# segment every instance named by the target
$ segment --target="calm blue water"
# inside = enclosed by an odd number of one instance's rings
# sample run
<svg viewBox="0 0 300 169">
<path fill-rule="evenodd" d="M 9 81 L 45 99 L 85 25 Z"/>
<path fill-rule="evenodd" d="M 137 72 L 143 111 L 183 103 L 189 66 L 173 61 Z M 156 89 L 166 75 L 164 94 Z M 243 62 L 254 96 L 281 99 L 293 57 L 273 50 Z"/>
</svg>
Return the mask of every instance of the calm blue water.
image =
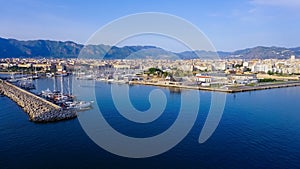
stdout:
<svg viewBox="0 0 300 169">
<path fill-rule="evenodd" d="M 211 92 L 201 92 L 201 101 L 200 110 L 196 123 L 186 138 L 173 149 L 161 155 L 144 159 L 133 159 L 116 156 L 104 150 L 91 141 L 81 127 L 78 119 L 48 124 L 36 124 L 28 121 L 28 116 L 13 102 L 5 97 L 0 97 L 0 168 L 109 168 L 224 168 L 300 168 L 300 87 L 278 89 L 232 94 L 227 95 L 226 105 L 223 116 L 219 125 L 215 132 L 209 140 L 203 144 L 198 144 L 198 138 L 209 109 L 211 96 Z M 110 94 L 110 84 L 97 82 L 95 88 L 99 106 L 107 121 L 119 132 L 130 136 L 141 137 L 147 137 L 159 134 L 171 126 L 177 116 L 180 102 L 180 93 L 172 92 L 168 89 L 149 86 L 130 86 L 130 94 L 133 103 L 139 111 L 149 109 L 148 93 L 154 89 L 162 89 L 168 99 L 167 107 L 163 115 L 155 121 L 148 124 L 138 124 L 128 121 L 118 113 L 113 104 Z M 38 90 L 49 88 L 52 89 L 52 79 L 40 79 L 38 83 Z"/>
</svg>

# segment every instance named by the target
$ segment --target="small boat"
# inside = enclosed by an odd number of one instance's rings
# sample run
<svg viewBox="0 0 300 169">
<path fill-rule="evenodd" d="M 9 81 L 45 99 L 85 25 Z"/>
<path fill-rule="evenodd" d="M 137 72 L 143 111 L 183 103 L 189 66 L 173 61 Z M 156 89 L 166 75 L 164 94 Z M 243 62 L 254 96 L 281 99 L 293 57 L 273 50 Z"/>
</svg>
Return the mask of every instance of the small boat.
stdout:
<svg viewBox="0 0 300 169">
<path fill-rule="evenodd" d="M 65 102 L 65 105 L 64 106 L 68 109 L 84 110 L 91 109 L 92 107 L 92 105 L 93 101 L 76 101 L 72 102 Z"/>
<path fill-rule="evenodd" d="M 107 82 L 110 83 L 114 82 L 114 79 L 108 79 Z"/>
<path fill-rule="evenodd" d="M 68 96 L 70 95 L 63 94 L 59 92 L 54 92 L 53 97 L 52 99 L 54 103 L 59 105 L 69 101 L 73 101 L 73 96 Z"/>
<path fill-rule="evenodd" d="M 43 90 L 40 95 L 44 98 L 48 99 L 52 99 L 54 94 L 53 93 L 48 87 L 47 90 Z"/>
<path fill-rule="evenodd" d="M 93 75 L 87 75 L 83 76 L 80 76 L 75 79 L 82 80 L 94 80 L 95 79 Z"/>
<path fill-rule="evenodd" d="M 96 81 L 106 81 L 106 79 L 104 78 L 97 78 Z"/>
<path fill-rule="evenodd" d="M 63 94 L 59 91 L 54 91 L 52 92 L 48 87 L 47 90 L 43 90 L 39 95 L 44 98 L 58 105 L 61 105 L 67 102 L 72 102 L 74 98 L 74 96 L 72 95 L 67 94 Z"/>
<path fill-rule="evenodd" d="M 14 83 L 18 82 L 18 79 L 16 79 L 13 73 L 12 73 L 10 77 L 11 78 L 7 80 L 9 81 L 7 82 Z"/>
<path fill-rule="evenodd" d="M 65 71 L 59 71 L 57 72 L 56 72 L 55 76 L 60 77 L 68 76 L 68 73 Z"/>
<path fill-rule="evenodd" d="M 19 81 L 17 85 L 22 88 L 28 90 L 35 89 L 35 87 L 34 83 L 30 80 L 21 80 L 23 81 Z"/>
<path fill-rule="evenodd" d="M 19 80 L 12 78 L 14 79 L 9 79 L 8 82 L 13 83 L 19 82 L 17 81 Z"/>
<path fill-rule="evenodd" d="M 39 76 L 37 75 L 31 75 L 33 76 L 29 76 L 28 78 L 34 80 L 39 78 Z"/>
<path fill-rule="evenodd" d="M 53 77 L 53 74 L 49 73 L 46 73 L 46 77 L 49 78 Z"/>
</svg>

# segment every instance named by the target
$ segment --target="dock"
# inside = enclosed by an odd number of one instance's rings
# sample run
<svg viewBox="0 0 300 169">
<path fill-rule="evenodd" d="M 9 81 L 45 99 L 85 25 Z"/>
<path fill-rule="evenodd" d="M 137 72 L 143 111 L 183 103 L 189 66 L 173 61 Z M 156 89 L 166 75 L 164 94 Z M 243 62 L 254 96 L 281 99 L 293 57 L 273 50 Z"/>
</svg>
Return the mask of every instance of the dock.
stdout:
<svg viewBox="0 0 300 169">
<path fill-rule="evenodd" d="M 219 88 L 207 87 L 197 86 L 179 85 L 169 84 L 159 83 L 140 81 L 133 81 L 129 84 L 138 85 L 146 85 L 164 87 L 170 87 L 186 89 L 200 90 L 209 91 L 221 92 L 232 93 L 245 92 L 249 91 L 262 90 L 277 88 L 281 88 L 290 87 L 300 86 L 300 81 L 294 81 L 278 83 L 274 83 L 270 84 L 253 86 L 233 86 L 226 88 Z"/>
<path fill-rule="evenodd" d="M 276 88 L 280 88 L 293 87 L 300 86 L 300 82 L 298 81 L 292 81 L 288 82 L 276 83 L 263 85 L 253 86 L 247 86 L 235 88 L 231 88 L 230 91 L 230 93 L 245 92 L 249 91 L 262 90 L 272 89 Z"/>
<path fill-rule="evenodd" d="M 0 92 L 1 94 L 6 96 L 12 100 L 24 110 L 28 115 L 30 120 L 34 122 L 51 122 L 64 120 L 71 119 L 77 117 L 76 111 L 74 110 L 67 110 L 63 109 L 59 106 L 40 97 L 34 94 L 20 88 L 14 85 L 0 79 Z"/>
</svg>

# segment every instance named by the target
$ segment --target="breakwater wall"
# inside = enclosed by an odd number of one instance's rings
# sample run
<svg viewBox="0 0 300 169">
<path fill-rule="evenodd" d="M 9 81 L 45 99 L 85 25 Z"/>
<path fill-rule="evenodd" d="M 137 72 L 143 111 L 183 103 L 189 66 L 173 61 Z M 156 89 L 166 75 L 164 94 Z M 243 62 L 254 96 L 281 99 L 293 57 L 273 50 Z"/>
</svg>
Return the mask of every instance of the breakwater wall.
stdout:
<svg viewBox="0 0 300 169">
<path fill-rule="evenodd" d="M 269 84 L 254 86 L 235 86 L 237 87 L 232 86 L 227 88 L 228 89 L 219 88 L 215 88 L 198 86 L 194 86 L 178 85 L 169 84 L 159 83 L 148 82 L 138 81 L 133 81 L 129 84 L 142 85 L 147 85 L 165 87 L 170 87 L 186 89 L 201 90 L 210 91 L 221 92 L 232 93 L 243 92 L 259 90 L 264 90 L 276 88 L 280 88 L 291 87 L 300 86 L 300 81 L 294 81 L 278 83 Z"/>
<path fill-rule="evenodd" d="M 6 96 L 18 104 L 28 115 L 30 120 L 34 122 L 51 122 L 69 119 L 75 118 L 77 116 L 75 110 L 65 110 L 58 106 L 33 94 L 16 86 L 9 83 L 5 81 L 0 80 L 0 94 L 2 94 Z"/>
</svg>

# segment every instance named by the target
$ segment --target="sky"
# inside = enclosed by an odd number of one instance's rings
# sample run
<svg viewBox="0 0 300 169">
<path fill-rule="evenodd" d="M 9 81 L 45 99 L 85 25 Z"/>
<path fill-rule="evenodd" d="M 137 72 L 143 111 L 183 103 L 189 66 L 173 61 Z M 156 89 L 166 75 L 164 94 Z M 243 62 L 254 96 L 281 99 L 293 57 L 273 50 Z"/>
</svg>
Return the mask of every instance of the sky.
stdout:
<svg viewBox="0 0 300 169">
<path fill-rule="evenodd" d="M 232 0 L 228 1 L 220 0 L 174 0 L 170 1 L 154 0 L 149 1 L 135 0 L 109 0 L 105 1 L 99 0 L 87 0 L 83 1 L 75 0 L 0 0 L 0 37 L 7 38 L 12 38 L 22 40 L 48 39 L 52 40 L 71 41 L 84 44 L 94 32 L 105 25 L 121 17 L 132 14 L 147 12 L 160 12 L 174 15 L 184 19 L 193 24 L 205 34 L 218 51 L 231 51 L 258 46 L 269 46 L 296 47 L 300 46 L 300 0 Z M 130 44 L 139 43 L 138 40 L 132 40 L 127 42 Z M 170 50 L 177 50 L 174 48 L 170 47 Z"/>
</svg>

